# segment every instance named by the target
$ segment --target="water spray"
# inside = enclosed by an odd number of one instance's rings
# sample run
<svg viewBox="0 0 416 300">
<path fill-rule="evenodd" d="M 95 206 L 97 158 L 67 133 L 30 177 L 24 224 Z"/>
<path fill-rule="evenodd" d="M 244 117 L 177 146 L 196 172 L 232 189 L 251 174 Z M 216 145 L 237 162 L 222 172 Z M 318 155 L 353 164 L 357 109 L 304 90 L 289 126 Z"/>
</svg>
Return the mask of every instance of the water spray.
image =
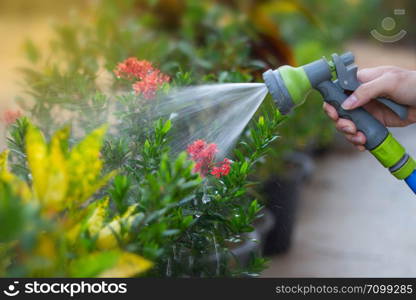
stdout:
<svg viewBox="0 0 416 300">
<path fill-rule="evenodd" d="M 300 67 L 283 66 L 275 70 L 268 70 L 263 75 L 265 83 L 281 114 L 288 114 L 293 108 L 302 104 L 311 89 L 315 89 L 319 91 L 325 101 L 336 109 L 340 117 L 353 121 L 358 129 L 366 136 L 365 148 L 386 168 L 399 180 L 404 180 L 416 194 L 416 163 L 401 144 L 396 140 L 386 127 L 363 108 L 357 108 L 353 110 L 344 110 L 341 106 L 348 96 L 360 86 L 357 76 L 357 67 L 354 62 L 354 55 L 349 52 L 342 55 L 333 54 L 331 61 L 323 58 Z M 388 107 L 403 120 L 407 119 L 408 113 L 408 108 L 389 99 L 380 97 L 376 100 Z"/>
</svg>

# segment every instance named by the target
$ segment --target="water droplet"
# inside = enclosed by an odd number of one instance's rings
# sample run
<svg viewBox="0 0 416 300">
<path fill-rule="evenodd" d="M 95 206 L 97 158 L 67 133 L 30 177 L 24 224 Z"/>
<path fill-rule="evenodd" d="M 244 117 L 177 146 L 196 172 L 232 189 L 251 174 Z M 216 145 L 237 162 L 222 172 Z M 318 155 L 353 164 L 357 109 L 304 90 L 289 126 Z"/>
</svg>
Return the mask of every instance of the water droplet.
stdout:
<svg viewBox="0 0 416 300">
<path fill-rule="evenodd" d="M 211 199 L 210 198 L 206 193 L 204 193 L 201 200 L 203 200 L 201 201 L 205 204 L 209 202 L 210 202 Z"/>
<path fill-rule="evenodd" d="M 172 273 L 171 266 L 171 260 L 169 257 L 167 261 L 166 271 L 166 275 L 167 277 L 171 277 Z"/>
<path fill-rule="evenodd" d="M 212 234 L 213 238 L 214 247 L 216 263 L 216 275 L 219 276 L 220 274 L 220 255 L 218 249 L 218 244 L 215 237 L 215 234 Z"/>
<path fill-rule="evenodd" d="M 193 256 L 189 256 L 188 258 L 188 262 L 189 268 L 192 268 L 194 264 L 194 257 Z"/>
</svg>

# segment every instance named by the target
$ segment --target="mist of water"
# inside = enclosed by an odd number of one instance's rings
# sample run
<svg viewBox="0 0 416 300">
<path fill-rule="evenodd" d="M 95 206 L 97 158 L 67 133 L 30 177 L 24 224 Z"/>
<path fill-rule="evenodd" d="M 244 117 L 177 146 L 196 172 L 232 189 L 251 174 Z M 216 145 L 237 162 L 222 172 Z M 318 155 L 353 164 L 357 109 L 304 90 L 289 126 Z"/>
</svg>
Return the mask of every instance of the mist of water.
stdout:
<svg viewBox="0 0 416 300">
<path fill-rule="evenodd" d="M 264 99 L 267 93 L 267 87 L 262 83 L 230 83 L 228 84 L 220 84 L 204 85 L 181 88 L 173 90 L 164 98 L 159 101 L 156 110 L 156 117 L 167 118 L 171 119 L 175 127 L 173 131 L 171 146 L 174 153 L 186 150 L 187 146 L 196 140 L 202 139 L 209 143 L 216 143 L 218 148 L 217 158 L 222 158 L 228 153 Z"/>
<path fill-rule="evenodd" d="M 166 94 L 157 99 L 152 100 L 154 105 L 150 111 L 154 112 L 147 115 L 150 121 L 160 119 L 171 119 L 173 127 L 170 138 L 171 142 L 171 147 L 173 154 L 185 151 L 188 145 L 199 139 L 204 140 L 208 143 L 216 143 L 218 150 L 216 159 L 221 159 L 228 154 L 240 135 L 255 113 L 267 94 L 267 89 L 264 83 L 228 83 L 224 84 L 211 84 L 195 86 L 174 88 Z M 95 106 L 90 103 L 66 103 L 62 105 L 63 112 L 59 113 L 61 121 L 54 124 L 48 124 L 47 130 L 53 132 L 66 122 L 70 122 L 73 126 L 73 134 L 77 137 L 81 137 L 94 128 L 104 123 L 113 124 L 123 122 L 116 115 L 123 112 L 123 108 L 118 107 L 113 100 L 123 95 L 111 95 L 106 95 L 110 100 L 108 105 L 103 108 L 99 105 Z M 140 124 L 141 120 L 138 121 L 137 127 L 146 126 L 144 123 Z M 143 106 L 138 103 L 137 107 L 138 111 Z M 209 199 L 204 199 L 204 202 L 209 202 Z"/>
</svg>

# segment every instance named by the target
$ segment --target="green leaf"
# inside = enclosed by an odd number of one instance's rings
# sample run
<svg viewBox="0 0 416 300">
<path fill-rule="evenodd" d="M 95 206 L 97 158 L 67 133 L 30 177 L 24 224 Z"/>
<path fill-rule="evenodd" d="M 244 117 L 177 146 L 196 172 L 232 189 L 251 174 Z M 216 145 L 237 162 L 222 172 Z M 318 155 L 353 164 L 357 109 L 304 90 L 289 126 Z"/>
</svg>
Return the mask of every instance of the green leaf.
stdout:
<svg viewBox="0 0 416 300">
<path fill-rule="evenodd" d="M 33 63 L 34 63 L 38 62 L 41 56 L 39 51 L 38 49 L 33 42 L 34 41 L 28 40 L 24 43 L 24 47 L 25 53 L 28 59 Z"/>
<path fill-rule="evenodd" d="M 164 124 L 163 128 L 162 128 L 161 132 L 164 134 L 168 133 L 171 127 L 171 121 L 169 120 L 167 120 Z"/>
<path fill-rule="evenodd" d="M 100 252 L 93 254 L 87 255 L 79 258 L 73 261 L 70 266 L 70 272 L 71 276 L 76 277 L 96 277 L 105 270 L 110 268 L 114 266 L 119 258 L 119 253 L 115 251 L 106 251 L 104 252 Z"/>
<path fill-rule="evenodd" d="M 245 162 L 241 165 L 240 169 L 240 173 L 242 174 L 246 174 L 248 169 L 249 165 L 247 161 L 243 161 Z"/>
<path fill-rule="evenodd" d="M 22 200 L 13 189 L 12 184 L 5 181 L 0 178 L 0 218 L 1 222 L 0 231 L 0 243 L 4 243 L 18 238 L 20 234 L 24 227 L 24 224 L 27 222 L 25 212 L 25 207 L 23 204 Z"/>
<path fill-rule="evenodd" d="M 180 231 L 176 229 L 169 229 L 171 230 L 167 230 L 163 232 L 163 236 L 168 237 L 168 236 L 172 236 L 178 234 Z"/>
<path fill-rule="evenodd" d="M 115 251 L 106 251 L 90 254 L 79 258 L 73 261 L 70 266 L 70 275 L 74 277 L 130 277 L 145 272 L 152 266 L 151 262 L 137 255 L 132 253 L 114 250 Z"/>
<path fill-rule="evenodd" d="M 260 116 L 258 121 L 258 125 L 261 127 L 263 127 L 265 125 L 264 118 L 263 116 Z"/>
</svg>

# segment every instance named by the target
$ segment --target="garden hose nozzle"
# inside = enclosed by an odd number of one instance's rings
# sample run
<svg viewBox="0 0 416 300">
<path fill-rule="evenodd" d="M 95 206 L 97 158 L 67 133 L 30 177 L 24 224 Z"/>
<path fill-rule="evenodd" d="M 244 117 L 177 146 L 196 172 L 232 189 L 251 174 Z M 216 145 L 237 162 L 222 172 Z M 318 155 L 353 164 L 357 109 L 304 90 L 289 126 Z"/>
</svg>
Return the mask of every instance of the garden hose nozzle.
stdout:
<svg viewBox="0 0 416 300">
<path fill-rule="evenodd" d="M 333 54 L 331 61 L 323 58 L 300 67 L 282 66 L 275 70 L 268 70 L 263 75 L 265 83 L 277 107 L 282 114 L 288 114 L 293 108 L 302 104 L 310 90 L 317 89 L 323 97 L 324 101 L 332 105 L 337 111 L 340 117 L 352 120 L 356 125 L 358 130 L 364 133 L 366 137 L 366 149 L 370 151 L 384 167 L 388 168 L 395 177 L 401 180 L 405 180 L 416 194 L 416 162 L 406 152 L 404 148 L 392 135 L 386 127 L 362 107 L 351 110 L 344 110 L 341 105 L 351 93 L 359 87 L 360 83 L 357 78 L 357 67 L 354 63 L 354 55 L 350 52 L 341 55 Z M 377 98 L 376 100 L 387 106 L 402 119 L 407 119 L 408 108 L 386 98 Z"/>
</svg>

